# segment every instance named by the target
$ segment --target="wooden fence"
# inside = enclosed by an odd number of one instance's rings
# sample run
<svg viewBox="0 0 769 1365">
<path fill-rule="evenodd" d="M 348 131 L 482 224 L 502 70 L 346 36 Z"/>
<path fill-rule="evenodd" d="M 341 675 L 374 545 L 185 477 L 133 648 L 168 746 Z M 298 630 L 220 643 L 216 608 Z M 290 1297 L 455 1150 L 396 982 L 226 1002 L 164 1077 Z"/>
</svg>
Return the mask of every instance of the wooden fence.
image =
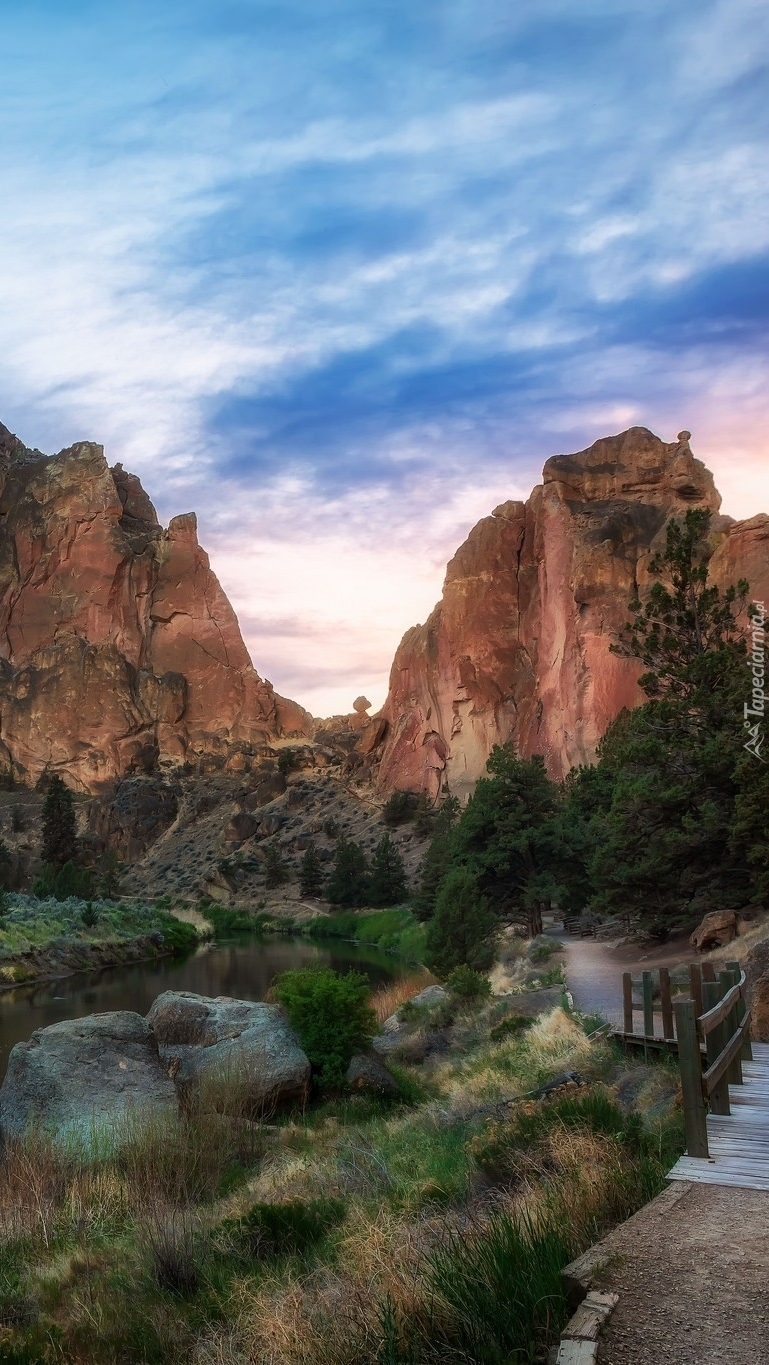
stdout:
<svg viewBox="0 0 769 1365">
<path fill-rule="evenodd" d="M 730 962 L 715 980 L 706 978 L 701 983 L 701 999 L 687 998 L 675 1002 L 674 1011 L 682 1089 L 687 1151 L 690 1157 L 709 1157 L 706 1118 L 708 1106 L 713 1114 L 730 1114 L 729 1084 L 742 1084 L 742 1061 L 752 1059 L 750 1036 L 751 1013 L 746 1001 L 746 978 L 736 962 Z"/>
</svg>

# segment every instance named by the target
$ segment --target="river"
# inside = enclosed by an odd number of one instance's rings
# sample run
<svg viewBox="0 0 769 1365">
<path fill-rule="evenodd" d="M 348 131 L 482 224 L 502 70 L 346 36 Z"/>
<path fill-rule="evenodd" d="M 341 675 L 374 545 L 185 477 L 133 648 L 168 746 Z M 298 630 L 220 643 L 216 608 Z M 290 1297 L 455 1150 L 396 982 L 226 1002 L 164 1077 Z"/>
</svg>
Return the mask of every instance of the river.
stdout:
<svg viewBox="0 0 769 1365">
<path fill-rule="evenodd" d="M 0 993 L 0 1080 L 4 1077 L 9 1053 L 16 1042 L 28 1040 L 34 1030 L 68 1019 L 117 1010 L 129 1010 L 145 1015 L 156 997 L 166 990 L 188 991 L 207 996 L 223 995 L 248 1000 L 262 1000 L 277 973 L 312 963 L 324 963 L 341 972 L 356 968 L 367 975 L 373 986 L 409 972 L 413 968 L 384 953 L 336 940 L 316 941 L 290 937 L 275 939 L 249 935 L 204 945 L 186 958 L 162 958 L 146 962 L 78 974 L 17 987 Z"/>
</svg>

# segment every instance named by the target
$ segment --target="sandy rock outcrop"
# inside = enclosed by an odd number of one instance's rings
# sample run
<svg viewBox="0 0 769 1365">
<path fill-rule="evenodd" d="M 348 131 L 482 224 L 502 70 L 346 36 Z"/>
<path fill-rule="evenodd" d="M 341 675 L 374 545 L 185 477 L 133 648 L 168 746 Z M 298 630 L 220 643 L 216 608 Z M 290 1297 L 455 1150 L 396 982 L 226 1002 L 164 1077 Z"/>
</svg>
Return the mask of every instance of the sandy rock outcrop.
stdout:
<svg viewBox="0 0 769 1365">
<path fill-rule="evenodd" d="M 240 1001 L 226 997 L 207 998 L 193 993 L 167 991 L 155 1000 L 146 1019 L 158 1041 L 160 1054 L 182 1090 L 207 1078 L 211 1081 L 232 1082 L 238 1085 L 242 1101 L 244 1090 L 254 1110 L 277 1103 L 300 1102 L 306 1097 L 310 1079 L 310 1064 L 280 1008 L 263 1002 Z"/>
<path fill-rule="evenodd" d="M 752 597 L 765 598 L 769 591 L 769 516 L 739 523 L 718 515 L 721 500 L 708 469 L 692 455 L 688 431 L 667 444 L 645 428 L 633 428 L 578 453 L 551 458 L 527 502 L 505 502 L 475 526 L 448 566 L 442 598 L 425 624 L 411 628 L 400 644 L 391 670 L 389 694 L 380 716 L 387 722 L 379 771 L 381 788 L 437 791 L 444 781 L 461 797 L 482 774 L 492 745 L 513 740 L 522 754 L 543 753 L 552 776 L 560 777 L 574 765 L 593 761 L 599 739 L 618 712 L 645 699 L 637 686 L 640 666 L 609 652 L 627 618 L 630 598 L 650 585 L 649 560 L 664 543 L 665 522 L 695 506 L 712 511 L 713 579 L 724 586 L 742 577 L 750 580 Z"/>
<path fill-rule="evenodd" d="M 175 517 L 165 531 L 138 479 L 118 466 L 109 469 L 101 446 L 82 442 L 50 458 L 27 448 L 0 426 L 0 762 L 31 783 L 46 769 L 61 772 L 78 789 L 95 792 L 133 768 L 150 769 L 158 760 L 193 761 L 209 754 L 226 761 L 231 748 L 262 744 L 269 737 L 311 733 L 311 719 L 299 706 L 277 695 L 252 667 L 233 611 L 198 543 L 194 514 Z"/>
<path fill-rule="evenodd" d="M 705 952 L 717 947 L 726 946 L 736 938 L 739 931 L 737 914 L 733 911 L 715 911 L 705 915 L 700 923 L 690 936 L 689 945 L 699 952 Z"/>
<path fill-rule="evenodd" d="M 35 1031 L 29 1040 L 13 1046 L 0 1094 L 0 1132 L 3 1137 L 21 1138 L 31 1126 L 40 1126 L 60 1138 L 78 1137 L 87 1144 L 95 1130 L 119 1140 L 126 1119 L 175 1114 L 179 1110 L 176 1089 L 160 1058 L 154 1034 L 142 1016 L 124 1010 L 65 1021 Z"/>
</svg>

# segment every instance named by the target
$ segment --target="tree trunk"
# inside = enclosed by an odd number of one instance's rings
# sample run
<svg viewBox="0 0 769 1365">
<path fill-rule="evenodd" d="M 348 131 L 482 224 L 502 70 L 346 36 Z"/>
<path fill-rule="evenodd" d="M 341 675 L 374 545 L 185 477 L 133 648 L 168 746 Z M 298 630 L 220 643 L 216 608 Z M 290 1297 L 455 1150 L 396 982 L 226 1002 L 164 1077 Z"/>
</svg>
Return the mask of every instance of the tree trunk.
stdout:
<svg viewBox="0 0 769 1365">
<path fill-rule="evenodd" d="M 543 931 L 542 908 L 542 904 L 538 901 L 529 911 L 529 931 L 532 938 L 541 935 Z"/>
</svg>

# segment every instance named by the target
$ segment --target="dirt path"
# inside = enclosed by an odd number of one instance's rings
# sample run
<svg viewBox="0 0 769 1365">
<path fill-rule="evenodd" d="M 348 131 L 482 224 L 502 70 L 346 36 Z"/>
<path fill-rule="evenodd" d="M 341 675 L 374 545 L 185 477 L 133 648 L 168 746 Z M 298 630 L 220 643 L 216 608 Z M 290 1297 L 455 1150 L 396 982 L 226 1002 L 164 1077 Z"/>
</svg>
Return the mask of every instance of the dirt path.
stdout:
<svg viewBox="0 0 769 1365">
<path fill-rule="evenodd" d="M 691 950 L 684 940 L 656 949 L 647 950 L 640 946 L 623 944 L 619 946 L 589 938 L 580 939 L 557 931 L 555 935 L 565 945 L 567 986 L 573 998 L 575 1006 L 581 1013 L 599 1013 L 610 1022 L 618 1026 L 622 1026 L 622 973 L 629 970 L 636 971 L 662 966 L 673 967 L 691 959 Z"/>
<path fill-rule="evenodd" d="M 669 1190 L 608 1236 L 600 1246 L 609 1259 L 606 1268 L 598 1273 L 596 1284 L 619 1294 L 619 1302 L 601 1338 L 598 1358 L 602 1365 L 758 1365 L 769 1357 L 769 1193 L 715 1186 L 685 1184 Z"/>
</svg>

